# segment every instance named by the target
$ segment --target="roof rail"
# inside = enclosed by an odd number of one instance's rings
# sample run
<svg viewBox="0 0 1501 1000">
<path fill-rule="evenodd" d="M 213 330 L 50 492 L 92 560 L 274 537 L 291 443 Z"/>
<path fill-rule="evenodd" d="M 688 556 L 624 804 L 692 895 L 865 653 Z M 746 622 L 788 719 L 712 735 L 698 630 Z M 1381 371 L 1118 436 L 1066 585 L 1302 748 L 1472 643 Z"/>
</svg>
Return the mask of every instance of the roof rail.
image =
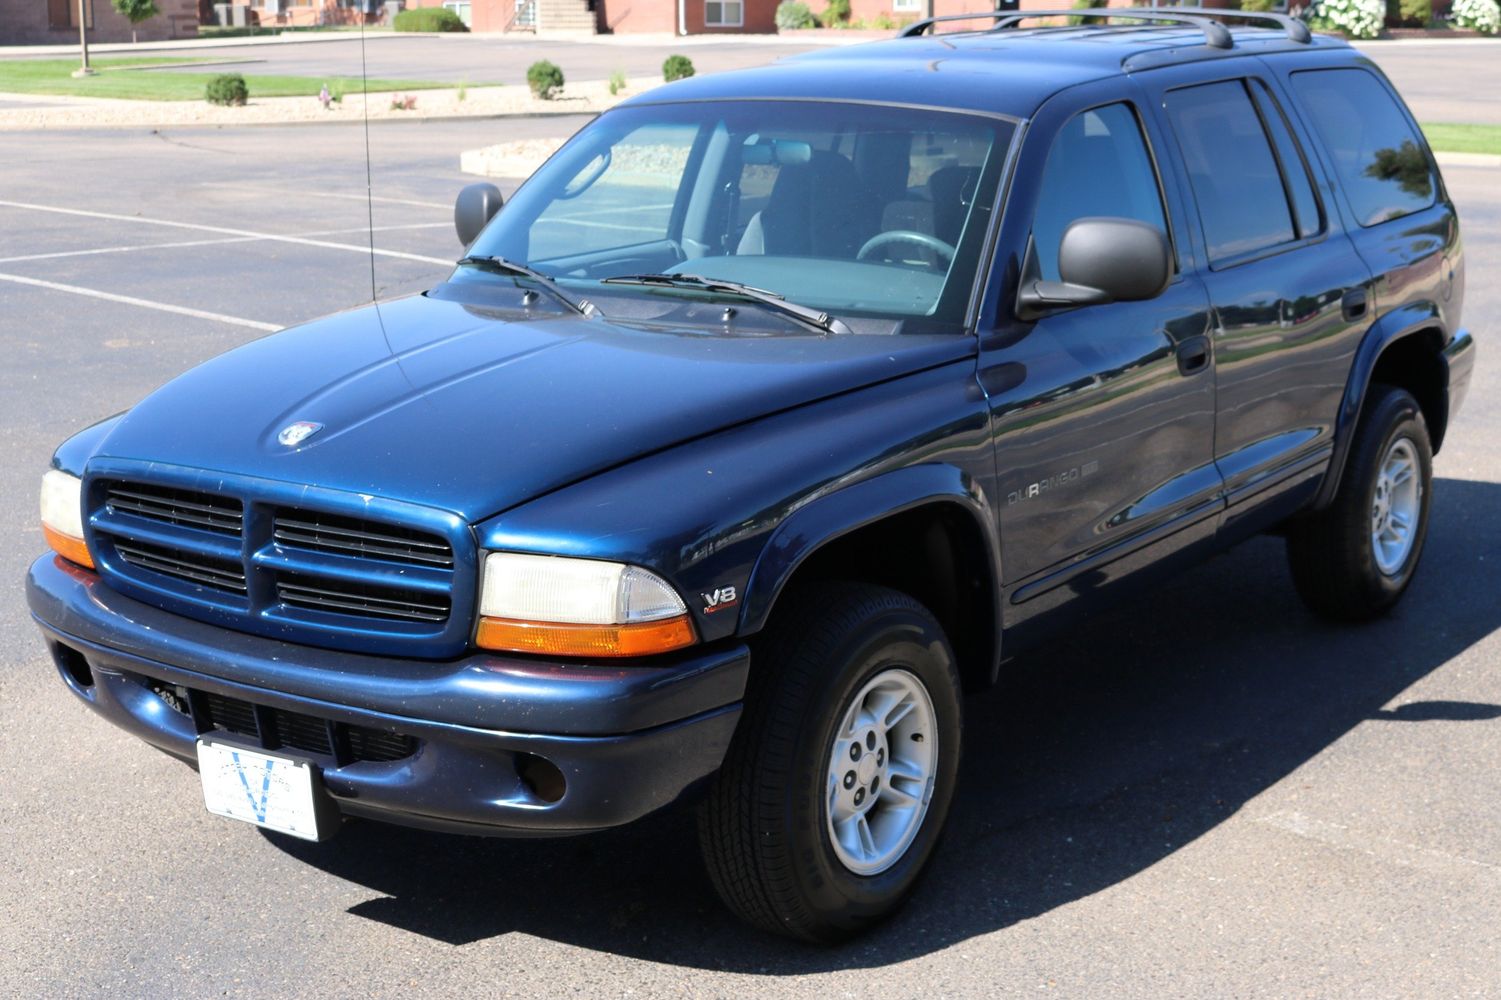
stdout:
<svg viewBox="0 0 1501 1000">
<path fill-rule="evenodd" d="M 1291 41 L 1306 44 L 1311 42 L 1311 33 L 1306 23 L 1284 14 L 1253 12 L 1230 9 L 1209 9 L 1198 7 L 1132 8 L 1108 8 L 1016 11 L 1004 10 L 938 16 L 918 21 L 906 27 L 899 33 L 899 37 L 914 37 L 926 34 L 935 24 L 964 20 L 987 19 L 997 22 L 989 30 L 1001 30 L 1013 27 L 1022 21 L 1047 17 L 1086 18 L 1115 18 L 1165 22 L 1196 26 L 1204 32 L 1206 44 L 1214 48 L 1232 48 L 1233 42 L 1221 19 L 1270 22 L 1282 28 Z"/>
</svg>

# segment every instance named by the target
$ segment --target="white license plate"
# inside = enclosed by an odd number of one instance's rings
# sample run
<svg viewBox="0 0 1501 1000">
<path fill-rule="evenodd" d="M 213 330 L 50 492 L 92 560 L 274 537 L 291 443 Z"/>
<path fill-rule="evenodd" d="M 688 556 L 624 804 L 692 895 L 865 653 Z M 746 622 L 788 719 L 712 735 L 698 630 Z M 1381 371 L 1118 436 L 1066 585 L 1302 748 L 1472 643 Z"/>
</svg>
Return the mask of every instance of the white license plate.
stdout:
<svg viewBox="0 0 1501 1000">
<path fill-rule="evenodd" d="M 315 769 L 308 763 L 227 744 L 200 739 L 196 746 L 206 808 L 212 813 L 246 822 L 308 840 L 320 840 L 318 794 Z"/>
</svg>

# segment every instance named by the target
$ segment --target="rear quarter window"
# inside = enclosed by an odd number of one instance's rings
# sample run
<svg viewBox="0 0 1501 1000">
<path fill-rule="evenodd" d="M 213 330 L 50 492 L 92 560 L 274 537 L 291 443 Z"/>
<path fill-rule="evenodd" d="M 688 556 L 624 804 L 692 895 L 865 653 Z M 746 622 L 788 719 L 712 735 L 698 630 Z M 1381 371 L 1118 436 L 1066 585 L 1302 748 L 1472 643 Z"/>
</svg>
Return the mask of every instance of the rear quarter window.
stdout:
<svg viewBox="0 0 1501 1000">
<path fill-rule="evenodd" d="M 1334 173 L 1359 224 L 1366 227 L 1420 211 L 1435 203 L 1437 187 L 1423 142 L 1387 88 L 1367 70 L 1353 69 L 1306 70 L 1292 74 L 1293 89 L 1331 158 Z"/>
</svg>

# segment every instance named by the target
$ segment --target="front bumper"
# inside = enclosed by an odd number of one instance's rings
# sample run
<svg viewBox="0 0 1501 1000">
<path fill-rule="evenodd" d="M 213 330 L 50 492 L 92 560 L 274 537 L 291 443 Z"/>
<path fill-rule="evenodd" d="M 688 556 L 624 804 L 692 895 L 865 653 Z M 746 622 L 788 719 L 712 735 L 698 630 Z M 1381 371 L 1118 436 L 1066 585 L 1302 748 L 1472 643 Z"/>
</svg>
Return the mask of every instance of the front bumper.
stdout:
<svg viewBox="0 0 1501 1000">
<path fill-rule="evenodd" d="M 642 664 L 580 664 L 481 654 L 442 662 L 388 658 L 311 648 L 234 632 L 171 614 L 122 596 L 93 575 L 50 555 L 37 559 L 27 577 L 27 600 L 67 687 L 108 720 L 173 755 L 192 761 L 199 732 L 209 729 L 202 712 L 176 709 L 152 688 L 185 688 L 196 698 L 232 699 L 254 706 L 260 734 L 246 742 L 275 749 L 280 712 L 302 725 L 318 719 L 328 725 L 330 752 L 318 758 L 324 786 L 342 813 L 431 828 L 495 835 L 562 835 L 622 825 L 669 804 L 720 766 L 738 719 L 750 656 L 743 644 L 695 651 Z M 351 759 L 338 732 L 400 734 L 414 750 L 395 760 Z M 565 784 L 540 788 L 533 777 L 536 757 L 557 768 Z"/>
</svg>

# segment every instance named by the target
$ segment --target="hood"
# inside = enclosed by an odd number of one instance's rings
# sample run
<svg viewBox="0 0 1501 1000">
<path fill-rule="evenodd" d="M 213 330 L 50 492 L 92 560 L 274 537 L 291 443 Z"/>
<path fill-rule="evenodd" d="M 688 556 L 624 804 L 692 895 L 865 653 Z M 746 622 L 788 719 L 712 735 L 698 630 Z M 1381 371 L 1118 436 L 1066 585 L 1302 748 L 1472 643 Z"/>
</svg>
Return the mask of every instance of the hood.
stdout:
<svg viewBox="0 0 1501 1000">
<path fill-rule="evenodd" d="M 443 508 L 475 521 L 639 456 L 745 421 L 971 355 L 975 341 L 963 335 L 717 336 L 686 329 L 645 328 L 568 315 L 537 320 L 433 296 L 419 296 L 336 315 L 241 347 L 185 373 L 140 402 L 111 430 L 97 454 L 340 489 Z M 322 426 L 298 445 L 281 444 L 277 435 L 297 421 Z"/>
</svg>

